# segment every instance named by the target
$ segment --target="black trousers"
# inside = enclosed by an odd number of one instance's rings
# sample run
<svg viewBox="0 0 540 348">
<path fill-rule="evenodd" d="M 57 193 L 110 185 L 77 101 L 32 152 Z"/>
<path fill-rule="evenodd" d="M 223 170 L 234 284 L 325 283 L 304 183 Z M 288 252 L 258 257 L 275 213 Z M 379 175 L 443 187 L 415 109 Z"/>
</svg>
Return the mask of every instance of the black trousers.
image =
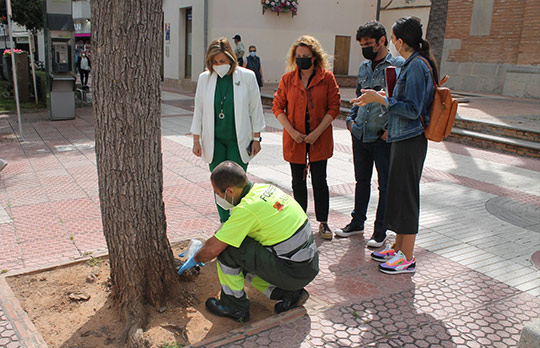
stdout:
<svg viewBox="0 0 540 348">
<path fill-rule="evenodd" d="M 329 191 L 327 183 L 327 160 L 322 161 L 310 162 L 310 169 L 314 198 L 315 212 L 317 221 L 322 222 L 327 222 L 329 213 Z M 307 203 L 308 197 L 306 177 L 304 177 L 305 164 L 290 163 L 292 178 L 292 183 L 293 195 L 295 199 L 306 212 L 307 209 Z"/>
<path fill-rule="evenodd" d="M 81 68 L 80 73 L 81 85 L 84 86 L 86 86 L 88 82 L 88 79 L 90 71 L 88 70 L 82 70 Z"/>
<path fill-rule="evenodd" d="M 374 142 L 369 143 L 365 143 L 353 136 L 352 137 L 354 167 L 356 184 L 355 189 L 355 200 L 354 209 L 351 214 L 355 222 L 363 224 L 366 221 L 369 202 L 371 194 L 371 182 L 374 163 L 376 168 L 378 177 L 378 182 L 379 198 L 374 226 L 374 238 L 379 241 L 384 239 L 386 235 L 386 229 L 383 224 L 385 212 L 387 186 L 390 160 L 391 144 L 379 139 Z"/>
</svg>

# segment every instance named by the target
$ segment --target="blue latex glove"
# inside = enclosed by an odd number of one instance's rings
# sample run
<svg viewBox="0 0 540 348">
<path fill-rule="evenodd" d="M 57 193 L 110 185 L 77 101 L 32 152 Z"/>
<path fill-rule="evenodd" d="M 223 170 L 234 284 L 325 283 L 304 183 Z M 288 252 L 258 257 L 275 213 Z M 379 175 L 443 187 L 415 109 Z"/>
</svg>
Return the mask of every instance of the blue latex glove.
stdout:
<svg viewBox="0 0 540 348">
<path fill-rule="evenodd" d="M 180 268 L 178 272 L 179 276 L 180 275 L 185 271 L 190 269 L 196 266 L 204 267 L 205 265 L 204 263 L 200 262 L 196 262 L 194 259 L 195 255 L 194 255 L 188 259 Z"/>
</svg>

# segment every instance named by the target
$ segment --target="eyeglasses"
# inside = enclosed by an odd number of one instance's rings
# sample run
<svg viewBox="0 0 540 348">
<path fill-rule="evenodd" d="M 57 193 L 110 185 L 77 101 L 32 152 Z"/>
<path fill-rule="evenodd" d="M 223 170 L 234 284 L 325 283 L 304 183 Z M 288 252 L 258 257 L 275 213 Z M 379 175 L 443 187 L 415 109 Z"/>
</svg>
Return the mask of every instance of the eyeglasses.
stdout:
<svg viewBox="0 0 540 348">
<path fill-rule="evenodd" d="M 249 51 L 250 53 L 253 52 L 255 53 L 257 51 L 252 50 Z"/>
</svg>

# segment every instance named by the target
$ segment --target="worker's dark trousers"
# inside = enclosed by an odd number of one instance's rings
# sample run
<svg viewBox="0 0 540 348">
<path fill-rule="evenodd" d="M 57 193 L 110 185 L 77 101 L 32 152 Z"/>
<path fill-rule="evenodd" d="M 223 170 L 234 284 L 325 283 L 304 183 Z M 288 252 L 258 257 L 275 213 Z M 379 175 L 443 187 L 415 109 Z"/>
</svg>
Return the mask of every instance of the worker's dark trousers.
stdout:
<svg viewBox="0 0 540 348">
<path fill-rule="evenodd" d="M 318 252 L 310 261 L 302 262 L 294 262 L 278 258 L 274 253 L 253 239 L 247 236 L 239 248 L 228 246 L 218 257 L 217 265 L 219 280 L 221 284 L 221 302 L 235 311 L 249 312 L 249 302 L 244 289 L 244 279 L 250 281 L 252 285 L 272 300 L 281 300 L 292 297 L 296 290 L 302 289 L 314 279 L 318 272 Z"/>
</svg>

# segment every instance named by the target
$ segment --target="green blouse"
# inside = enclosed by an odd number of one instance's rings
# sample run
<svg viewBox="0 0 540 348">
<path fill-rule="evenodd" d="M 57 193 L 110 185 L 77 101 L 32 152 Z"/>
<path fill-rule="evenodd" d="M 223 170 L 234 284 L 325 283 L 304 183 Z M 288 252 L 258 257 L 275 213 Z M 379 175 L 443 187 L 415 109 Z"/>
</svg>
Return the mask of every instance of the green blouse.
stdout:
<svg viewBox="0 0 540 348">
<path fill-rule="evenodd" d="M 215 132 L 215 138 L 223 142 L 227 142 L 236 141 L 236 135 L 234 115 L 234 96 L 232 75 L 227 75 L 222 78 L 218 76 L 216 86 L 214 102 Z"/>
</svg>

